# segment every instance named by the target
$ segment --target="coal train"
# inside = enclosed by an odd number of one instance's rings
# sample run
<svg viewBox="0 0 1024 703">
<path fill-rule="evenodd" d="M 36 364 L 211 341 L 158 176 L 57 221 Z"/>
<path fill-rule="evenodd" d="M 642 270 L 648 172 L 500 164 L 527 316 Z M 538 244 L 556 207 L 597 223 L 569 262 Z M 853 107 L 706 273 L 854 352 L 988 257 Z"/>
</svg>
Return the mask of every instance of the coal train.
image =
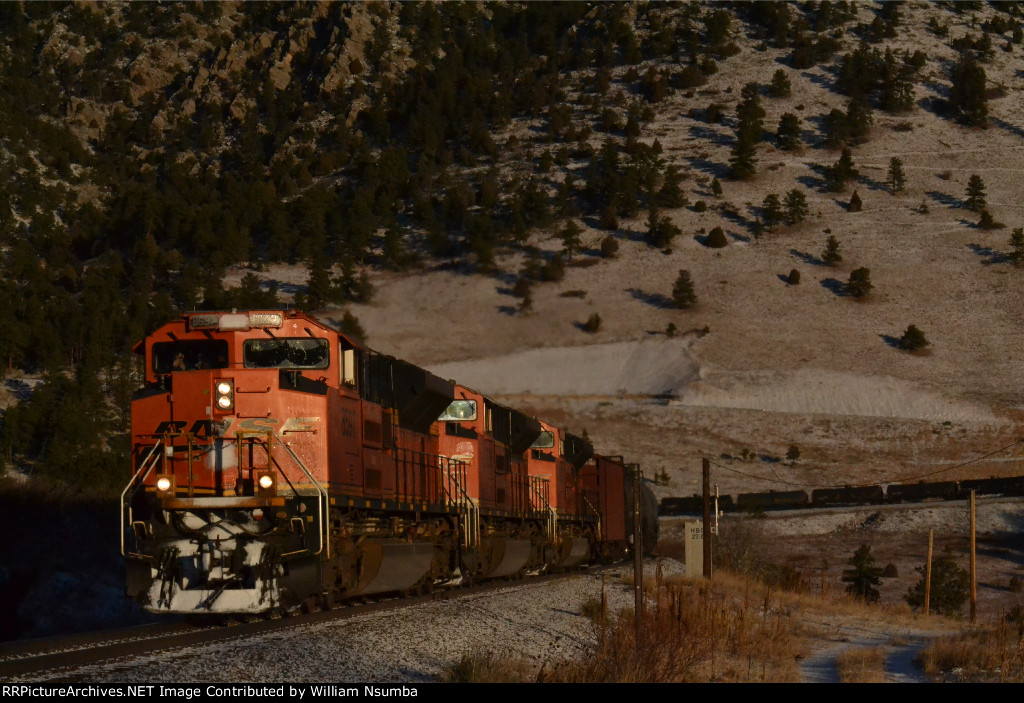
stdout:
<svg viewBox="0 0 1024 703">
<path fill-rule="evenodd" d="M 132 475 L 121 495 L 121 550 L 126 562 L 126 593 L 151 612 L 197 614 L 264 613 L 305 607 L 326 608 L 343 599 L 374 594 L 424 592 L 440 585 L 519 576 L 623 558 L 632 549 L 634 491 L 641 492 L 643 545 L 653 547 L 657 536 L 657 505 L 638 468 L 619 457 L 597 455 L 588 441 L 407 362 L 374 351 L 320 321 L 297 311 L 193 312 L 165 324 L 134 348 L 144 358 L 145 384 L 132 398 Z"/>
<path fill-rule="evenodd" d="M 875 485 L 818 488 L 810 491 L 802 490 L 776 491 L 738 494 L 735 499 L 729 495 L 719 496 L 719 510 L 728 511 L 750 512 L 759 511 L 919 502 L 931 500 L 951 500 L 966 499 L 972 490 L 978 495 L 1024 496 L 1024 476 L 927 482 L 895 483 Z M 700 513 L 703 509 L 703 499 L 699 494 L 686 497 L 664 497 L 659 506 L 659 515 L 676 515 Z"/>
</svg>

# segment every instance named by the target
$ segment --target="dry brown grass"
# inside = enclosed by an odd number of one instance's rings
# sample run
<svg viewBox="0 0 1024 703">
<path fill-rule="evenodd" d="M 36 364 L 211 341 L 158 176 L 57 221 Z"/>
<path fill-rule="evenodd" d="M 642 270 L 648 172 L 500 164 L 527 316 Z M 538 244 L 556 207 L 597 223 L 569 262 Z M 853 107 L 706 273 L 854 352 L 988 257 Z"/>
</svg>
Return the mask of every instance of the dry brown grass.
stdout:
<svg viewBox="0 0 1024 703">
<path fill-rule="evenodd" d="M 450 667 L 444 678 L 445 683 L 522 683 L 534 680 L 528 664 L 522 659 L 503 657 L 493 653 L 476 653 L 463 655 L 460 661 Z"/>
<path fill-rule="evenodd" d="M 919 662 L 929 676 L 937 680 L 971 682 L 1024 682 L 1024 623 L 1017 619 L 1002 616 L 994 626 L 980 628 L 937 639 L 920 653 Z"/>
<path fill-rule="evenodd" d="M 598 602 L 584 604 L 594 624 L 594 643 L 590 651 L 578 659 L 546 662 L 534 676 L 523 661 L 482 654 L 468 655 L 451 668 L 445 680 L 456 682 L 536 681 L 570 683 L 593 682 L 790 682 L 799 681 L 798 658 L 803 652 L 801 629 L 793 611 L 784 604 L 779 592 L 752 579 L 722 574 L 712 582 L 677 577 L 652 579 L 647 585 L 642 630 L 638 643 L 633 609 L 624 609 L 615 617 L 601 617 Z"/>
<path fill-rule="evenodd" d="M 884 669 L 886 650 L 882 647 L 852 649 L 842 653 L 835 659 L 841 683 L 883 683 L 887 680 Z"/>
<path fill-rule="evenodd" d="M 777 592 L 754 581 L 723 577 L 711 583 L 680 578 L 657 580 L 647 588 L 642 633 L 637 641 L 633 609 L 625 609 L 614 619 L 596 624 L 597 644 L 585 658 L 558 663 L 542 675 L 542 680 L 560 682 L 616 682 L 799 681 L 797 657 L 802 651 L 800 628 L 791 610 L 782 605 Z"/>
</svg>

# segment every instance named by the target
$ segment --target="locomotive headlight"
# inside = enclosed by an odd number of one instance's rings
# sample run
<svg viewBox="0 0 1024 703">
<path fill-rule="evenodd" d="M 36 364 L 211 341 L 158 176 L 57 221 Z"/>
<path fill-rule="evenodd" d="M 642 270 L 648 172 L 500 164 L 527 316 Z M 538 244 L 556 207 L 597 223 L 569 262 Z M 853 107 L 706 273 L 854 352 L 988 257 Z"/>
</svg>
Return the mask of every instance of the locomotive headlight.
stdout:
<svg viewBox="0 0 1024 703">
<path fill-rule="evenodd" d="M 275 473 L 271 471 L 263 471 L 257 473 L 256 481 L 257 489 L 257 494 L 261 496 L 271 496 L 276 495 L 276 485 L 277 481 Z"/>
<path fill-rule="evenodd" d="M 157 494 L 162 497 L 174 497 L 174 480 L 172 475 L 163 474 L 157 475 L 156 482 Z"/>
<path fill-rule="evenodd" d="M 214 385 L 216 398 L 215 401 L 217 410 L 221 412 L 227 412 L 233 410 L 234 404 L 234 392 L 233 381 L 229 379 L 217 379 Z"/>
</svg>

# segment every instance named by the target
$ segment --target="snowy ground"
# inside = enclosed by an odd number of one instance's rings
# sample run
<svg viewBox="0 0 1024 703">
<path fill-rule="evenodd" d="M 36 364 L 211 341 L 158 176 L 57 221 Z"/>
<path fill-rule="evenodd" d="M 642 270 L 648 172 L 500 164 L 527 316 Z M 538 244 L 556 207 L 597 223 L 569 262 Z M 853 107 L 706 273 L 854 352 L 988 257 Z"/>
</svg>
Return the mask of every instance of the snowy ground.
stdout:
<svg viewBox="0 0 1024 703">
<path fill-rule="evenodd" d="M 186 681 L 221 682 L 426 682 L 434 680 L 467 653 L 484 653 L 527 660 L 538 670 L 545 663 L 582 653 L 595 636 L 592 622 L 579 613 L 586 600 L 600 597 L 602 576 L 590 573 L 531 585 L 515 587 L 322 624 L 298 627 L 278 632 L 118 661 L 68 672 L 38 675 L 25 680 L 41 681 L 136 682 L 169 683 Z M 606 591 L 611 612 L 632 605 L 633 591 L 619 576 L 630 571 L 626 568 L 605 572 Z M 681 565 L 665 559 L 663 569 L 664 574 L 680 573 Z M 652 578 L 655 566 L 648 564 Z"/>
</svg>

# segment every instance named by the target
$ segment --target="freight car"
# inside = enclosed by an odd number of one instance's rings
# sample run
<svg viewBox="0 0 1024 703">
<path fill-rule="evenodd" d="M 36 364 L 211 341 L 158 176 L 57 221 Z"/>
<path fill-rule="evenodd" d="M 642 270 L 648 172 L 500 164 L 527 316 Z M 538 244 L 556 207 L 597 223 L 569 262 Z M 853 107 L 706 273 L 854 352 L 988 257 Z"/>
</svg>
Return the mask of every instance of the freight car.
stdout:
<svg viewBox="0 0 1024 703">
<path fill-rule="evenodd" d="M 628 551 L 627 504 L 635 487 L 651 502 L 650 490 L 621 461 L 595 456 L 590 443 L 404 361 L 375 352 L 306 315 L 292 311 L 192 312 L 159 328 L 135 348 L 145 359 L 145 384 L 132 401 L 132 475 L 121 496 L 122 550 L 127 566 L 127 592 L 149 610 L 164 613 L 242 613 L 306 607 L 329 607 L 337 600 L 368 593 L 429 591 L 434 585 L 522 575 L 531 570 L 569 568 Z"/>
<path fill-rule="evenodd" d="M 889 484 L 886 488 L 886 501 L 890 503 L 913 502 L 920 502 L 926 500 L 953 500 L 961 495 L 957 481 L 941 481 L 939 482 L 928 482 Z"/>
<path fill-rule="evenodd" d="M 928 500 L 949 500 L 966 499 L 972 490 L 979 495 L 1024 496 L 1024 476 L 909 483 L 894 483 L 886 486 L 878 485 L 834 487 L 814 489 L 810 494 L 800 490 L 776 492 L 740 494 L 734 504 L 730 495 L 719 496 L 720 511 L 738 510 L 747 511 L 839 506 L 874 505 L 889 503 L 922 502 Z M 689 497 L 667 497 L 662 499 L 658 510 L 661 515 L 699 514 L 702 510 L 702 496 L 695 494 Z"/>
<path fill-rule="evenodd" d="M 766 493 L 747 493 L 738 495 L 736 503 L 738 511 L 774 510 L 783 509 L 790 509 L 808 507 L 810 501 L 806 491 L 798 490 L 791 491 L 770 491 Z"/>
<path fill-rule="evenodd" d="M 1024 477 L 993 477 L 985 479 L 969 479 L 959 481 L 959 493 L 961 498 L 967 498 L 973 489 L 977 495 L 993 495 L 1016 496 L 1024 495 Z"/>
<path fill-rule="evenodd" d="M 816 507 L 833 506 L 871 505 L 883 503 L 885 496 L 882 487 L 877 485 L 870 486 L 851 486 L 831 488 L 822 488 L 814 489 L 811 493 L 811 504 Z"/>
<path fill-rule="evenodd" d="M 694 494 L 688 497 L 666 497 L 661 500 L 658 512 L 662 515 L 691 515 L 703 513 L 703 497 L 699 494 Z M 717 496 L 718 509 L 722 512 L 729 512 L 736 509 L 731 495 L 725 494 Z M 715 504 L 715 496 L 711 497 L 711 508 L 713 511 Z"/>
</svg>

